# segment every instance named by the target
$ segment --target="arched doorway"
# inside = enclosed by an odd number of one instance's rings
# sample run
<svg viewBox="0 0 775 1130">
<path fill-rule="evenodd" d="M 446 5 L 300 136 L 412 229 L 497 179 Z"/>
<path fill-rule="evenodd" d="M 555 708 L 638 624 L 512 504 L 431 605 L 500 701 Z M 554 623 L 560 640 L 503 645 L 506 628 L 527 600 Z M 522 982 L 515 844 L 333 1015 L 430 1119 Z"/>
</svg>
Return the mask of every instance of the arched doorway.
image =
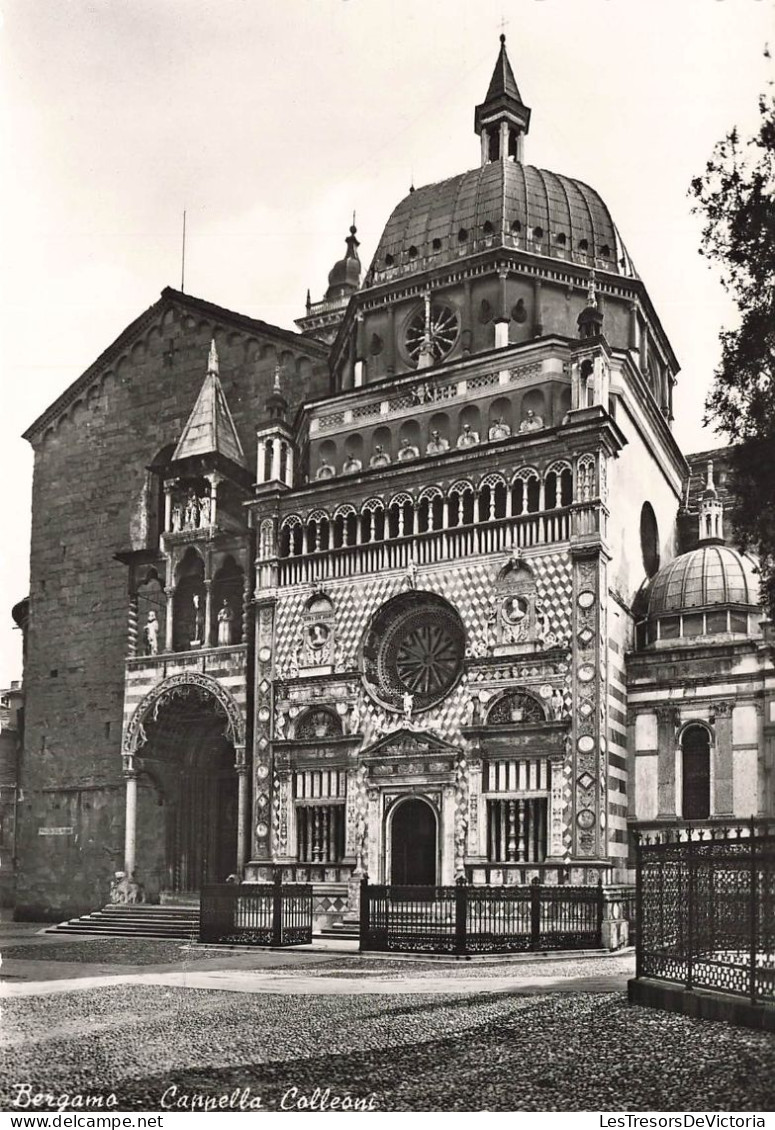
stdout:
<svg viewBox="0 0 775 1130">
<path fill-rule="evenodd" d="M 437 822 L 435 813 L 429 803 L 419 798 L 409 798 L 398 803 L 391 820 L 390 831 L 391 862 L 390 881 L 392 885 L 425 885 L 432 886 L 436 884 L 437 853 Z"/>
<path fill-rule="evenodd" d="M 177 687 L 175 696 L 164 700 L 146 716 L 143 729 L 145 740 L 138 752 L 139 768 L 154 781 L 159 799 L 153 807 L 139 805 L 137 836 L 139 875 L 148 888 L 177 893 L 197 892 L 204 883 L 223 882 L 237 867 L 238 787 L 234 745 L 226 733 L 226 720 L 218 702 L 199 687 Z"/>
</svg>

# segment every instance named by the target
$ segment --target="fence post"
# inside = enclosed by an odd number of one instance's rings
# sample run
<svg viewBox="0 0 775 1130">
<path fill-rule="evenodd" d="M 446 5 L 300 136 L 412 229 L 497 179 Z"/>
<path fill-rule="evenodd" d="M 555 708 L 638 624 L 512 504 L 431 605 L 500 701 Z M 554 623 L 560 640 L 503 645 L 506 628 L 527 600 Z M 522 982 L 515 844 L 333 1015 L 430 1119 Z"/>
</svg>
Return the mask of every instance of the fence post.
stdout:
<svg viewBox="0 0 775 1130">
<path fill-rule="evenodd" d="M 272 897 L 272 946 L 278 947 L 282 945 L 282 877 L 280 872 L 276 871 L 274 875 Z"/>
<path fill-rule="evenodd" d="M 687 915 L 687 989 L 691 990 L 693 986 L 693 955 L 695 939 L 695 918 L 696 884 L 694 843 L 691 827 L 688 833 L 687 866 L 688 870 Z M 677 911 L 680 915 L 680 906 Z"/>
<path fill-rule="evenodd" d="M 364 873 L 360 885 L 359 912 L 359 948 L 361 951 L 369 949 L 369 926 L 370 922 L 369 889 L 368 874 Z"/>
<path fill-rule="evenodd" d="M 643 954 L 642 949 L 643 917 L 643 846 L 641 833 L 636 830 L 635 835 L 636 856 L 635 895 L 635 909 L 636 931 L 635 941 L 636 945 L 636 979 L 641 978 L 643 974 Z"/>
<path fill-rule="evenodd" d="M 531 881 L 530 894 L 530 925 L 531 929 L 530 950 L 538 950 L 540 941 L 541 909 L 541 896 L 540 879 L 536 877 Z"/>
<path fill-rule="evenodd" d="M 596 900 L 597 918 L 597 941 L 598 947 L 602 947 L 603 943 L 604 898 L 604 891 L 602 875 L 598 879 Z"/>
<path fill-rule="evenodd" d="M 455 953 L 461 955 L 467 953 L 467 912 L 468 892 L 465 874 L 457 877 L 455 888 Z"/>
<path fill-rule="evenodd" d="M 756 979 L 758 947 L 758 873 L 756 851 L 756 832 L 755 819 L 752 815 L 750 823 L 750 888 L 749 892 L 750 904 L 750 996 L 752 1005 L 756 1003 L 757 993 Z"/>
</svg>

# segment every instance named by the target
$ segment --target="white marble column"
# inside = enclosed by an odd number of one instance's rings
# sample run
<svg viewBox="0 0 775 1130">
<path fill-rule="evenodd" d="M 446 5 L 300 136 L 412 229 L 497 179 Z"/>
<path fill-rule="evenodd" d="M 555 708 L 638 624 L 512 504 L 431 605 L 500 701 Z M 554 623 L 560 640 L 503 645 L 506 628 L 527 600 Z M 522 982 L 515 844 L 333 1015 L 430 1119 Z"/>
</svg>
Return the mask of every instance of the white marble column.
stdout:
<svg viewBox="0 0 775 1130">
<path fill-rule="evenodd" d="M 126 786 L 125 809 L 125 835 L 124 858 L 124 869 L 128 878 L 133 879 L 136 865 L 136 835 L 137 813 L 137 771 L 132 767 L 125 772 Z"/>
</svg>

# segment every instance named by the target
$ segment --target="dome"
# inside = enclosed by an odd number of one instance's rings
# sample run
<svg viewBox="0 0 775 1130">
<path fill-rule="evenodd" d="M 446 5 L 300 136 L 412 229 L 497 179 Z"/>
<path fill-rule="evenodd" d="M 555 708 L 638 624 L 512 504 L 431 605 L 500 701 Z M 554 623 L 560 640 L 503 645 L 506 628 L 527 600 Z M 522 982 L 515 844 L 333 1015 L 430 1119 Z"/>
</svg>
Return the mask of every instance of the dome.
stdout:
<svg viewBox="0 0 775 1130">
<path fill-rule="evenodd" d="M 757 607 L 759 602 L 759 588 L 755 562 L 750 558 L 723 544 L 707 544 L 676 558 L 660 570 L 653 579 L 648 596 L 648 618 L 652 618 L 710 606 L 735 604 Z"/>
<path fill-rule="evenodd" d="M 581 266 L 634 279 L 637 275 L 602 197 L 582 182 L 511 160 L 496 160 L 450 179 L 413 190 L 397 206 L 386 224 L 365 285 L 375 285 L 423 270 L 457 262 L 461 256 L 500 246 L 576 263 Z"/>
<path fill-rule="evenodd" d="M 350 234 L 346 241 L 347 247 L 347 252 L 344 258 L 335 263 L 328 276 L 328 287 L 325 297 L 326 301 L 342 297 L 350 294 L 357 290 L 360 284 L 361 265 L 357 252 L 359 242 L 356 237 L 356 229 L 354 225 L 350 227 Z"/>
</svg>

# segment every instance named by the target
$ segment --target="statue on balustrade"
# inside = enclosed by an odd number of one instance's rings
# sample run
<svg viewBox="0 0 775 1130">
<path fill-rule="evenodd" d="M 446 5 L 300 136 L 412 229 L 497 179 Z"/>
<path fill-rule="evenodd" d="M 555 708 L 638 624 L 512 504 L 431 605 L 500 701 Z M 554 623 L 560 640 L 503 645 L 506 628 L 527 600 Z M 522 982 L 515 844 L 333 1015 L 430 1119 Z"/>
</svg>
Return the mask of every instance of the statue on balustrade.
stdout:
<svg viewBox="0 0 775 1130">
<path fill-rule="evenodd" d="M 409 461 L 419 457 L 419 449 L 407 439 L 403 437 L 397 456 L 399 462 Z"/>
<path fill-rule="evenodd" d="M 359 472 L 362 470 L 362 462 L 354 456 L 350 455 L 345 462 L 342 469 L 344 474 L 351 474 Z"/>
<path fill-rule="evenodd" d="M 218 646 L 227 646 L 233 644 L 233 624 L 235 616 L 234 610 L 231 607 L 228 598 L 224 597 L 221 607 L 217 614 L 218 630 L 217 638 L 218 642 Z"/>
<path fill-rule="evenodd" d="M 205 494 L 198 500 L 199 510 L 199 528 L 205 528 L 209 527 L 211 520 L 211 499 L 209 495 Z"/>
<path fill-rule="evenodd" d="M 391 461 L 390 455 L 386 452 L 381 444 L 375 444 L 374 452 L 370 459 L 369 464 L 370 467 L 381 467 L 389 465 Z"/>
<path fill-rule="evenodd" d="M 479 433 L 472 429 L 470 424 L 465 423 L 463 429 L 457 440 L 457 448 L 461 449 L 477 445 L 480 441 Z"/>
<path fill-rule="evenodd" d="M 489 429 L 488 437 L 490 441 L 495 441 L 510 437 L 512 433 L 511 428 L 501 417 L 497 417 Z"/>
<path fill-rule="evenodd" d="M 321 457 L 321 462 L 315 477 L 319 480 L 329 479 L 335 477 L 336 472 L 334 467 L 327 461 L 325 457 Z"/>
<path fill-rule="evenodd" d="M 431 436 L 426 448 L 426 455 L 432 455 L 441 453 L 449 450 L 449 440 L 442 436 L 438 430 L 435 429 L 431 431 Z"/>
<path fill-rule="evenodd" d="M 158 654 L 159 634 L 160 627 L 156 613 L 152 610 L 148 612 L 146 623 L 143 628 L 144 652 L 145 656 L 154 656 Z"/>
<path fill-rule="evenodd" d="M 544 426 L 543 418 L 535 413 L 532 409 L 528 409 L 525 417 L 522 421 L 519 429 L 520 433 L 526 433 L 534 431 L 541 430 Z"/>
<path fill-rule="evenodd" d="M 189 489 L 184 512 L 184 529 L 196 529 L 198 521 L 198 502 L 194 489 Z"/>
<path fill-rule="evenodd" d="M 182 529 L 183 523 L 183 508 L 180 501 L 176 501 L 172 507 L 171 516 L 171 532 L 178 532 Z"/>
</svg>

